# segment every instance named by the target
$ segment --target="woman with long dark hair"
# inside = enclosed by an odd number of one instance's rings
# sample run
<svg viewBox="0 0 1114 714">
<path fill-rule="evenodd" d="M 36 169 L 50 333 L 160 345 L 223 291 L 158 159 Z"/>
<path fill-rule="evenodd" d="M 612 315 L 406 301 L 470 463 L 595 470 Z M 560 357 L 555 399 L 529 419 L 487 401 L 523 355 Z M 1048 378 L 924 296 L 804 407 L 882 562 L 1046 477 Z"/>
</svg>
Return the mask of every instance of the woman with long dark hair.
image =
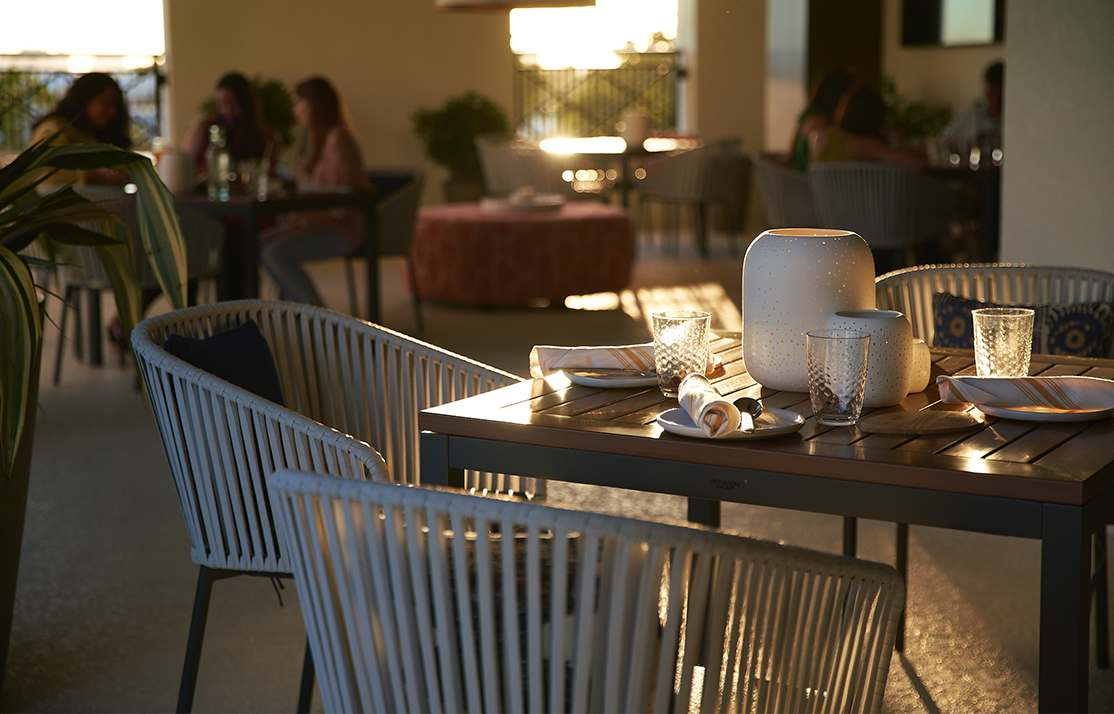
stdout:
<svg viewBox="0 0 1114 714">
<path fill-rule="evenodd" d="M 128 131 L 130 120 L 123 92 L 111 76 L 93 72 L 78 77 L 52 110 L 34 124 L 31 142 L 36 143 L 53 135 L 53 145 L 104 143 L 130 150 L 132 144 Z M 58 171 L 47 180 L 48 184 L 122 183 L 125 175 L 108 169 L 84 171 Z"/>
<path fill-rule="evenodd" d="M 186 151 L 192 155 L 199 171 L 206 171 L 206 152 L 209 146 L 210 126 L 218 124 L 224 127 L 226 135 L 226 145 L 234 161 L 268 159 L 273 170 L 277 165 L 282 142 L 263 117 L 262 106 L 257 93 L 250 83 L 242 74 L 231 72 L 221 77 L 215 89 L 215 113 L 199 117 L 194 123 L 187 136 Z"/>
<path fill-rule="evenodd" d="M 262 262 L 279 286 L 282 299 L 319 305 L 324 303 L 304 268 L 302 263 L 354 254 L 362 248 L 364 236 L 362 211 L 357 210 L 303 212 L 291 214 L 285 223 L 262 236 Z M 294 114 L 299 127 L 305 134 L 302 185 L 306 187 L 364 189 L 370 187 L 360 148 L 355 138 L 339 95 L 332 85 L 323 77 L 311 77 L 298 84 L 295 90 Z"/>
</svg>

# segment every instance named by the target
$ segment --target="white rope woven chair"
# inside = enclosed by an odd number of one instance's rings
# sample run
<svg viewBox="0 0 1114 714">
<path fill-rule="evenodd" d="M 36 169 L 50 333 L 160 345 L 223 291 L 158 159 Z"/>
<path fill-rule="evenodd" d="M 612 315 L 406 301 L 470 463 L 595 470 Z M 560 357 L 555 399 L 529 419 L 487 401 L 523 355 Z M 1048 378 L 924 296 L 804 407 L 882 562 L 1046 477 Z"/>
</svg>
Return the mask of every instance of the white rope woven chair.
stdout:
<svg viewBox="0 0 1114 714">
<path fill-rule="evenodd" d="M 439 490 L 352 481 L 313 474 L 278 472 L 268 482 L 290 550 L 299 597 L 319 677 L 326 712 L 512 711 L 516 712 L 735 711 L 878 711 L 882 701 L 905 587 L 898 573 L 888 566 L 706 530 Z"/>
<path fill-rule="evenodd" d="M 683 206 L 691 208 L 695 240 L 702 256 L 708 258 L 708 219 L 709 207 L 718 200 L 719 180 L 712 172 L 712 168 L 726 168 L 723 164 L 713 165 L 711 153 L 707 147 L 699 147 L 694 149 L 656 158 L 644 164 L 645 176 L 637 185 L 641 213 L 644 220 L 651 217 L 653 204 L 658 204 L 666 237 L 662 240 L 675 251 L 681 229 L 680 213 Z"/>
<path fill-rule="evenodd" d="M 807 171 L 820 221 L 820 227 L 853 231 L 865 239 L 874 253 L 876 265 L 881 273 L 907 265 L 908 256 L 918 247 L 943 237 L 947 230 L 948 222 L 955 213 L 955 196 L 947 185 L 923 172 L 897 165 L 868 161 L 813 162 Z"/>
<path fill-rule="evenodd" d="M 932 346 L 934 338 L 933 296 L 941 292 L 986 302 L 1038 305 L 1045 304 L 1073 304 L 1091 302 L 1114 302 L 1114 273 L 1094 269 L 1002 263 L 922 265 L 890 272 L 876 278 L 876 308 L 903 312 L 912 324 L 914 336 Z M 1109 652 L 1107 627 L 1106 542 L 1104 529 L 1097 533 L 1094 542 L 1096 569 L 1094 580 L 1096 591 L 1096 650 L 1099 667 L 1109 666 Z M 908 524 L 897 524 L 897 566 L 902 575 L 906 573 L 908 546 Z M 902 633 L 898 634 L 898 648 L 902 647 Z M 1114 357 L 1114 339 L 1110 351 L 1109 357 Z"/>
<path fill-rule="evenodd" d="M 914 336 L 932 344 L 934 336 L 933 295 L 940 292 L 988 302 L 1027 304 L 1070 304 L 1090 302 L 1114 302 L 1114 273 L 1093 269 L 1002 263 L 975 264 L 921 265 L 888 273 L 875 279 L 878 309 L 898 310 L 906 314 L 912 324 Z M 1114 357 L 1114 347 L 1108 356 Z"/>
<path fill-rule="evenodd" d="M 776 161 L 773 155 L 756 153 L 751 155 L 755 178 L 766 214 L 767 222 L 770 228 L 797 228 L 820 227 L 820 221 L 807 173 Z"/>
<path fill-rule="evenodd" d="M 181 504 L 191 542 L 191 559 L 201 567 L 178 710 L 191 708 L 212 581 L 240 574 L 288 576 L 292 568 L 273 524 L 264 478 L 277 469 L 291 468 L 351 478 L 419 483 L 417 414 L 420 410 L 519 381 L 515 376 L 389 330 L 321 308 L 293 303 L 247 300 L 206 305 L 174 311 L 142 321 L 132 333 L 132 343 Z M 204 339 L 250 320 L 257 323 L 274 356 L 286 406 L 279 405 L 195 367 L 163 349 L 170 334 Z M 469 473 L 465 483 L 477 488 L 533 492 L 533 480 Z M 307 678 L 299 707 L 308 707 L 313 668 L 307 653 Z"/>
</svg>

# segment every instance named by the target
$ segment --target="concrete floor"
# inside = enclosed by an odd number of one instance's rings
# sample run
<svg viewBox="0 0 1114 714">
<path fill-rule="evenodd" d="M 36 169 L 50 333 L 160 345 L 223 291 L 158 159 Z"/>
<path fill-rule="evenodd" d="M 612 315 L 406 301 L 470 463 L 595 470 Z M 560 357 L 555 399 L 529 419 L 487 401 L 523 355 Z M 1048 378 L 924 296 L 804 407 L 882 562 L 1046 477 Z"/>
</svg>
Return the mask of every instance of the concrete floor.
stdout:
<svg viewBox="0 0 1114 714">
<path fill-rule="evenodd" d="M 122 368 L 111 357 L 101 368 L 79 364 L 68 349 L 61 385 L 55 388 L 44 374 L 14 628 L 0 710 L 28 712 L 160 712 L 174 709 L 197 574 L 155 426 L 137 390 L 130 362 Z M 911 533 L 907 648 L 893 659 L 884 708 L 885 712 L 1034 711 L 1036 704 L 1039 547 L 1030 541 L 915 527 Z M 425 340 L 519 374 L 526 374 L 528 349 L 534 344 L 609 344 L 649 340 L 640 310 L 665 302 L 704 303 L 715 309 L 719 326 L 737 329 L 742 257 L 717 235 L 710 262 L 686 253 L 665 257 L 655 246 L 644 246 L 623 308 L 591 311 L 548 308 L 489 310 L 427 304 Z M 237 578 L 215 584 L 195 703 L 196 712 L 274 712 L 294 710 L 305 638 L 296 595 L 290 584 L 279 594 L 265 578 Z M 723 507 L 725 529 L 835 552 L 840 549 L 840 518 L 729 504 Z M 550 487 L 550 500 L 639 517 L 683 519 L 683 499 L 554 483 Z M 415 324 L 397 259 L 382 262 L 383 324 L 413 335 Z M 892 563 L 893 524 L 860 523 L 860 556 Z M 347 300 L 340 264 L 324 264 L 316 273 L 331 306 L 343 310 Z M 1091 709 L 1114 712 L 1114 674 L 1093 669 Z M 48 326 L 47 365 L 52 365 L 58 330 Z"/>
</svg>

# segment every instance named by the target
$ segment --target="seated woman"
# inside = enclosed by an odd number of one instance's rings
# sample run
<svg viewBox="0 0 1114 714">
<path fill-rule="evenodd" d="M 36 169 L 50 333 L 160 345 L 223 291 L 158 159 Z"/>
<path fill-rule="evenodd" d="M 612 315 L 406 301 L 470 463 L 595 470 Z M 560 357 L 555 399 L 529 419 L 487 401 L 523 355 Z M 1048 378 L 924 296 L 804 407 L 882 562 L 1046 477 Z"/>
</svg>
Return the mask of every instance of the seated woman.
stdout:
<svg viewBox="0 0 1114 714">
<path fill-rule="evenodd" d="M 261 254 L 263 265 L 279 286 L 281 299 L 323 306 L 323 301 L 303 266 L 303 262 L 351 255 L 363 247 L 364 233 L 362 210 L 344 210 L 291 213 L 284 222 L 261 236 Z M 303 185 L 307 187 L 326 187 L 366 189 L 370 187 L 360 148 L 346 119 L 339 95 L 326 78 L 312 77 L 296 85 L 294 113 L 298 125 L 307 135 Z"/>
<path fill-rule="evenodd" d="M 114 79 L 108 75 L 100 73 L 88 73 L 77 78 L 51 112 L 34 123 L 31 141 L 32 145 L 52 136 L 54 145 L 105 143 L 124 149 L 130 149 L 132 145 L 128 132 L 129 116 L 123 93 Z M 100 183 L 122 184 L 126 182 L 126 174 L 110 169 L 97 169 L 88 171 L 59 170 L 43 183 L 55 187 L 71 183 L 82 185 Z"/>
<path fill-rule="evenodd" d="M 899 165 L 918 170 L 925 170 L 928 165 L 927 155 L 906 145 L 893 144 L 885 135 L 884 126 L 886 107 L 883 99 L 875 90 L 859 85 L 849 90 L 841 100 L 834 116 L 834 126 L 825 131 L 814 132 L 810 137 L 810 152 L 812 161 L 877 161 Z"/>
<path fill-rule="evenodd" d="M 272 172 L 278 167 L 281 140 L 265 121 L 258 95 L 247 79 L 239 73 L 228 73 L 219 80 L 215 93 L 215 113 L 199 117 L 188 132 L 185 147 L 186 152 L 193 156 L 199 172 L 204 173 L 206 169 L 206 153 L 209 146 L 210 127 L 216 123 L 225 128 L 228 148 L 233 161 L 250 160 L 266 160 Z"/>
<path fill-rule="evenodd" d="M 809 103 L 799 117 L 791 143 L 788 158 L 790 165 L 799 170 L 807 168 L 809 157 L 809 137 L 816 132 L 825 132 L 832 126 L 832 119 L 841 98 L 853 82 L 853 75 L 847 69 L 838 69 L 829 72 L 811 88 Z"/>
</svg>

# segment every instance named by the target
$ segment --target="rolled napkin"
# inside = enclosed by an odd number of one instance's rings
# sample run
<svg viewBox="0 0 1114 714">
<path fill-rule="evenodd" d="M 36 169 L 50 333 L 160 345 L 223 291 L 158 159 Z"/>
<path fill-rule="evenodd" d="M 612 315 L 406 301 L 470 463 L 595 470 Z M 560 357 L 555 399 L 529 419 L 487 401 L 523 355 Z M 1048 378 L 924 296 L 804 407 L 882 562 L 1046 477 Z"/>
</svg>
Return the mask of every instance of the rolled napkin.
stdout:
<svg viewBox="0 0 1114 714">
<path fill-rule="evenodd" d="M 694 423 L 707 435 L 713 438 L 723 436 L 739 428 L 741 418 L 738 408 L 731 402 L 723 398 L 714 388 L 706 376 L 701 374 L 692 373 L 685 376 L 680 385 L 678 400 L 682 409 L 688 414 Z"/>
<path fill-rule="evenodd" d="M 650 373 L 655 373 L 654 347 L 652 342 L 638 345 L 577 347 L 547 346 L 543 345 L 533 347 L 530 354 L 530 372 L 532 377 L 541 378 L 561 369 L 584 368 L 612 368 L 627 369 Z M 706 370 L 709 374 L 722 364 L 722 359 L 718 356 L 710 353 Z"/>
<path fill-rule="evenodd" d="M 1087 411 L 1114 407 L 1114 381 L 1100 378 L 1077 376 L 999 378 L 989 377 L 956 377 L 938 376 L 937 382 L 942 402 L 964 402 L 1001 408 L 1026 408 Z"/>
</svg>

